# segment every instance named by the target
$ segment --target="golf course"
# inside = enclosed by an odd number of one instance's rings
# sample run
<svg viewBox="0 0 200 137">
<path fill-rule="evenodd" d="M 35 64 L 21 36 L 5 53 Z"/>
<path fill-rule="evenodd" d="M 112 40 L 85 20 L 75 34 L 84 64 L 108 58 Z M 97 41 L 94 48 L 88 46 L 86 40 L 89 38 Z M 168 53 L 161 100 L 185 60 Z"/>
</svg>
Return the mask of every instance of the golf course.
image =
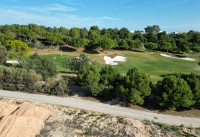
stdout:
<svg viewBox="0 0 200 137">
<path fill-rule="evenodd" d="M 80 49 L 79 51 L 72 52 L 62 51 L 54 49 L 47 49 L 45 50 L 41 50 L 33 51 L 33 53 L 37 53 L 42 57 L 50 59 L 54 60 L 53 61 L 56 65 L 59 72 L 70 72 L 70 70 L 67 70 L 64 65 L 65 63 L 65 58 L 72 56 L 76 57 L 83 53 L 87 55 L 91 60 L 95 62 L 99 69 L 105 66 L 106 66 L 104 58 L 104 56 L 109 56 L 113 58 L 113 57 L 118 56 L 122 56 L 127 58 L 127 62 L 118 62 L 118 64 L 119 65 L 113 66 L 117 68 L 122 75 L 125 75 L 129 68 L 130 69 L 136 67 L 142 72 L 144 72 L 148 74 L 153 82 L 154 83 L 155 83 L 159 80 L 161 80 L 164 75 L 176 73 L 187 73 L 187 74 L 192 72 L 198 74 L 200 74 L 200 66 L 198 65 L 199 59 L 199 55 L 197 54 L 191 56 L 191 54 L 178 54 L 167 53 L 167 55 L 175 55 L 183 57 L 187 57 L 195 59 L 195 61 L 191 61 L 174 58 L 170 58 L 159 55 L 163 53 L 162 52 L 154 51 L 156 52 L 142 51 L 119 51 L 113 50 L 106 52 L 100 52 L 97 54 L 93 54 L 84 52 Z M 56 56 L 56 59 L 51 58 Z"/>
</svg>

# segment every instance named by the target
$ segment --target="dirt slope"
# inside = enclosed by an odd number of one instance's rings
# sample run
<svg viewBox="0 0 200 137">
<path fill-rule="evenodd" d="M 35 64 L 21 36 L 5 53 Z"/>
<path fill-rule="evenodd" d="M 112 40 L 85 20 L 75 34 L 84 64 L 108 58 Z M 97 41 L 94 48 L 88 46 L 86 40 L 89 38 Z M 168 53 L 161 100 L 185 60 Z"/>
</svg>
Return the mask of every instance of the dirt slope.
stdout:
<svg viewBox="0 0 200 137">
<path fill-rule="evenodd" d="M 15 110 L 8 115 L 3 117 L 0 122 L 0 137 L 35 137 L 33 136 L 42 137 L 105 137 L 109 136 L 124 137 L 173 137 L 187 136 L 200 137 L 200 128 L 188 128 L 183 126 L 172 126 L 145 120 L 145 121 L 136 120 L 134 119 L 116 116 L 92 111 L 88 111 L 75 108 L 68 107 L 57 105 L 42 103 L 37 102 L 25 101 L 18 99 L 7 99 L 3 98 L 5 99 L 0 99 L 0 109 L 8 104 L 11 106 L 16 106 L 18 110 Z M 49 111 L 51 112 L 51 116 L 49 118 Z M 45 124 L 43 123 L 45 119 Z"/>
<path fill-rule="evenodd" d="M 9 115 L 11 116 L 4 116 L 0 123 L 0 137 L 35 137 L 35 135 L 39 134 L 41 129 L 44 127 L 44 122 L 42 120 L 32 117 L 15 116 Z"/>
<path fill-rule="evenodd" d="M 5 102 L 0 102 L 0 117 L 4 116 L 9 115 L 13 112 L 18 108 L 18 106 L 11 103 Z"/>
<path fill-rule="evenodd" d="M 0 125 L 0 137 L 34 137 L 40 133 L 40 131 L 44 126 L 44 121 L 50 116 L 50 112 L 49 110 L 42 107 L 35 106 L 29 105 L 18 105 L 8 102 L 0 102 L 0 115 L 2 119 L 1 118 Z"/>
</svg>

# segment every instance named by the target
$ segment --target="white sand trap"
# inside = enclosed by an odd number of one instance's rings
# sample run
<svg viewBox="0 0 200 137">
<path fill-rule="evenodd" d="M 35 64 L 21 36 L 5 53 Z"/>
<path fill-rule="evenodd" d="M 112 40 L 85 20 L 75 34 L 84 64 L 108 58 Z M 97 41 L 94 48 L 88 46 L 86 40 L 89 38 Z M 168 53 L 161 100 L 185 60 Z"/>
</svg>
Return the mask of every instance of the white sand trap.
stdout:
<svg viewBox="0 0 200 137">
<path fill-rule="evenodd" d="M 195 61 L 195 59 L 184 57 L 179 57 L 175 55 L 170 55 L 164 54 L 160 54 L 161 56 L 173 58 L 186 60 L 189 61 Z"/>
<path fill-rule="evenodd" d="M 13 64 L 18 64 L 20 63 L 16 60 L 8 60 L 10 61 L 6 61 L 6 63 Z"/>
<path fill-rule="evenodd" d="M 121 56 L 117 56 L 112 59 L 112 58 L 108 56 L 104 56 L 105 64 L 112 65 L 118 65 L 117 61 L 118 62 L 126 62 L 126 57 Z"/>
</svg>

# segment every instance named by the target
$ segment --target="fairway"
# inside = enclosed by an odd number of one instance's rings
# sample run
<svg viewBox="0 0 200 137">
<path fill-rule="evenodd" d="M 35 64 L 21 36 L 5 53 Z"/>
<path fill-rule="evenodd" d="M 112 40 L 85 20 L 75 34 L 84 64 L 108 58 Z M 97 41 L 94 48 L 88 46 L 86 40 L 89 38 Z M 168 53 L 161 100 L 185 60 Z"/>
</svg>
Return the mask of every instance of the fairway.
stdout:
<svg viewBox="0 0 200 137">
<path fill-rule="evenodd" d="M 108 56 L 112 57 L 119 56 L 123 56 L 127 58 L 127 62 L 119 62 L 119 66 L 113 66 L 116 67 L 124 76 L 128 70 L 129 69 L 136 67 L 142 72 L 144 72 L 148 74 L 151 78 L 154 83 L 161 79 L 163 75 L 177 73 L 189 73 L 193 72 L 199 74 L 200 74 L 200 67 L 198 64 L 198 60 L 199 62 L 198 56 L 194 56 L 196 60 L 197 61 L 189 61 L 171 58 L 164 57 L 159 54 L 162 52 L 142 52 L 122 51 L 114 52 L 116 51 L 110 51 L 109 53 L 93 54 L 87 54 L 93 61 L 97 62 L 96 64 L 98 68 L 100 68 L 106 66 L 104 59 L 103 60 L 104 56 Z M 62 58 L 58 51 L 57 50 L 56 54 L 51 54 L 52 52 L 49 54 L 46 53 L 45 55 L 39 54 L 43 57 L 48 58 L 53 60 L 53 61 L 56 65 L 59 71 L 70 71 L 65 69 L 64 64 L 65 58 L 71 56 L 76 56 L 79 54 L 75 53 L 69 53 L 67 52 L 63 53 Z M 52 59 L 53 55 L 57 59 Z"/>
</svg>

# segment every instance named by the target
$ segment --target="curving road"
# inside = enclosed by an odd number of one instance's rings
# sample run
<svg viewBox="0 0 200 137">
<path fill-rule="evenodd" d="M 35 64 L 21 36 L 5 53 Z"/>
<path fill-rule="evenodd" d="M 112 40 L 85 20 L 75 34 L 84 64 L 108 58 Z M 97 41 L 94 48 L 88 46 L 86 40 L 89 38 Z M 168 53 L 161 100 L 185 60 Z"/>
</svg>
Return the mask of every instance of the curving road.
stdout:
<svg viewBox="0 0 200 137">
<path fill-rule="evenodd" d="M 0 96 L 7 98 L 13 98 L 26 100 L 33 101 L 41 102 L 60 105 L 73 107 L 88 110 L 110 114 L 120 116 L 136 119 L 141 120 L 148 120 L 162 123 L 166 124 L 179 126 L 182 124 L 188 127 L 200 127 L 200 119 L 198 118 L 187 117 L 168 115 L 164 114 L 160 114 L 131 109 L 113 105 L 106 104 L 84 100 L 76 98 L 68 97 L 63 97 L 49 96 L 45 95 L 33 94 L 18 92 L 0 90 Z"/>
</svg>

